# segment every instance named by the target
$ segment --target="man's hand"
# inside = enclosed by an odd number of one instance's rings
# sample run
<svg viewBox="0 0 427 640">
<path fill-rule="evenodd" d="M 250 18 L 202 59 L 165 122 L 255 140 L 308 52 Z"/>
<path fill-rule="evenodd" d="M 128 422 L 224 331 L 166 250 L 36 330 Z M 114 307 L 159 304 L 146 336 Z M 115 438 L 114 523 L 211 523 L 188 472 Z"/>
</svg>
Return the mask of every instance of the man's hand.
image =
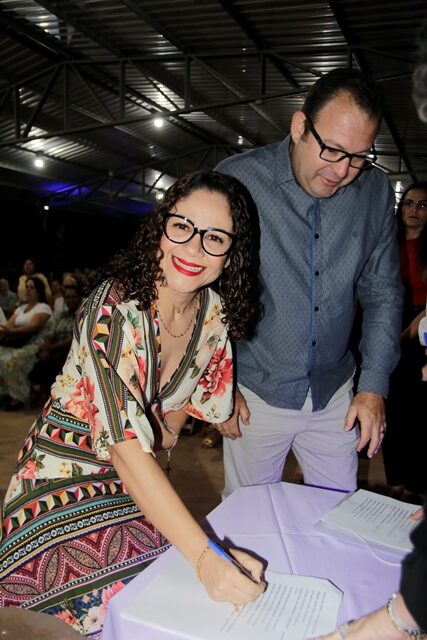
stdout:
<svg viewBox="0 0 427 640">
<path fill-rule="evenodd" d="M 385 407 L 384 398 L 377 394 L 369 392 L 359 392 L 354 397 L 351 403 L 346 416 L 344 430 L 349 431 L 354 428 L 357 420 L 360 424 L 361 436 L 356 450 L 359 452 L 370 442 L 367 454 L 368 458 L 372 458 L 378 451 L 385 433 L 386 428 L 385 415 Z"/>
<path fill-rule="evenodd" d="M 219 432 L 225 437 L 233 440 L 242 436 L 239 424 L 240 419 L 245 426 L 249 426 L 250 413 L 245 398 L 237 388 L 236 394 L 233 414 L 227 421 L 214 425 Z"/>
</svg>

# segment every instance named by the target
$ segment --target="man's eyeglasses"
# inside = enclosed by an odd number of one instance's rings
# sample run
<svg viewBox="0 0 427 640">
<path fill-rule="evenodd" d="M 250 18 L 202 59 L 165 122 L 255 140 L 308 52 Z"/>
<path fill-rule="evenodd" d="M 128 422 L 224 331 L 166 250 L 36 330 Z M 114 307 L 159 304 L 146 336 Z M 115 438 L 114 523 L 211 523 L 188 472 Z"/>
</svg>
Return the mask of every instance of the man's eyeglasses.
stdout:
<svg viewBox="0 0 427 640">
<path fill-rule="evenodd" d="M 203 229 L 198 228 L 189 218 L 176 214 L 165 214 L 163 221 L 163 230 L 167 238 L 172 242 L 179 244 L 183 244 L 190 241 L 196 234 L 200 235 L 202 247 L 207 254 L 214 256 L 224 256 L 231 250 L 236 237 L 235 235 L 221 229 L 210 227 Z"/>
<path fill-rule="evenodd" d="M 408 207 L 412 208 L 413 207 L 418 208 L 418 207 L 422 209 L 423 210 L 427 210 L 427 200 L 423 200 L 415 201 L 411 199 L 407 198 L 403 199 L 403 204 Z"/>
<path fill-rule="evenodd" d="M 328 162 L 337 163 L 341 161 L 345 158 L 349 158 L 351 167 L 361 170 L 371 167 L 378 157 L 374 146 L 373 145 L 369 153 L 365 155 L 363 154 L 349 153 L 337 148 L 331 147 L 325 144 L 316 130 L 309 116 L 306 116 L 310 131 L 319 145 L 321 150 L 319 156 L 322 159 Z"/>
</svg>

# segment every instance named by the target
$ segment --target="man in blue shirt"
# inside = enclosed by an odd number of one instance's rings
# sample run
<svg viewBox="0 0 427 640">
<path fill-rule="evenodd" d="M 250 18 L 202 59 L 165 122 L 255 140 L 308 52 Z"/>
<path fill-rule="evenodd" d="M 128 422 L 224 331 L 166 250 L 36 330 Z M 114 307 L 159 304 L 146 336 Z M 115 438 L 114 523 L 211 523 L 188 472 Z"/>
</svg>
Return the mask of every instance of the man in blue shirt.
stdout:
<svg viewBox="0 0 427 640">
<path fill-rule="evenodd" d="M 238 389 L 233 417 L 218 427 L 224 436 L 225 496 L 238 487 L 280 481 L 288 451 L 292 447 L 307 483 L 350 490 L 356 489 L 357 453 L 369 443 L 368 456 L 372 457 L 379 449 L 385 428 L 384 405 L 390 374 L 398 362 L 402 297 L 394 218 L 394 194 L 385 174 L 371 165 L 376 159 L 374 143 L 382 117 L 381 97 L 377 86 L 356 70 L 337 69 L 321 77 L 310 91 L 301 110 L 293 114 L 290 135 L 284 141 L 229 158 L 218 165 L 218 170 L 236 176 L 248 189 L 258 209 L 260 221 L 260 273 L 264 314 L 253 339 L 237 346 Z M 362 362 L 357 389 L 353 397 L 354 358 L 350 349 L 350 337 L 358 301 L 363 309 L 361 349 Z"/>
</svg>

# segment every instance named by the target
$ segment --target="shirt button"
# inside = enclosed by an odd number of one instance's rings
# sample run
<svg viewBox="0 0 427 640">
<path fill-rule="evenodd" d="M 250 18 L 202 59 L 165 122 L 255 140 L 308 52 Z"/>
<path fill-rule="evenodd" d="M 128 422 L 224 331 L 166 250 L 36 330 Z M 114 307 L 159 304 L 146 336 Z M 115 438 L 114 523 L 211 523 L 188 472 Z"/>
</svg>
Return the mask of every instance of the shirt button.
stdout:
<svg viewBox="0 0 427 640">
<path fill-rule="evenodd" d="M 320 238 L 320 236 L 317 232 L 314 236 L 314 237 L 316 240 Z"/>
<path fill-rule="evenodd" d="M 315 346 L 317 342 L 318 341 L 314 340 L 312 342 L 312 346 Z"/>
<path fill-rule="evenodd" d="M 319 310 L 319 306 L 315 306 L 314 309 L 315 312 L 318 312 Z"/>
<path fill-rule="evenodd" d="M 317 269 L 314 273 L 317 278 L 320 274 L 320 273 Z"/>
</svg>

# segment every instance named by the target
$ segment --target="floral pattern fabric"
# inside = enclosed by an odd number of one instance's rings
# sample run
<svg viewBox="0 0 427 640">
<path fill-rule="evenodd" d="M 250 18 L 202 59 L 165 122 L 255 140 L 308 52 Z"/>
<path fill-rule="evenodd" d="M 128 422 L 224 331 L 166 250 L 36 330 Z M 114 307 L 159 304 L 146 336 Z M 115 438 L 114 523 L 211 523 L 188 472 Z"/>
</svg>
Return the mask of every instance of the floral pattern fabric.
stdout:
<svg viewBox="0 0 427 640">
<path fill-rule="evenodd" d="M 140 312 L 136 301 L 123 302 L 115 286 L 106 281 L 88 298 L 80 311 L 70 352 L 63 370 L 53 385 L 50 400 L 30 430 L 19 454 L 16 471 L 12 477 L 3 506 L 0 548 L 0 606 L 17 606 L 42 611 L 60 617 L 84 634 L 96 637 L 100 632 L 108 601 L 112 594 L 167 548 L 168 543 L 138 509 L 126 492 L 111 463 L 108 445 L 136 437 L 144 451 L 153 452 L 155 437 L 150 421 L 150 405 L 156 403 L 164 413 L 180 409 L 210 422 L 226 421 L 232 411 L 232 356 L 219 297 L 209 289 L 201 291 L 199 312 L 187 350 L 178 368 L 166 385 L 159 389 L 161 350 L 159 321 L 155 308 Z"/>
</svg>

